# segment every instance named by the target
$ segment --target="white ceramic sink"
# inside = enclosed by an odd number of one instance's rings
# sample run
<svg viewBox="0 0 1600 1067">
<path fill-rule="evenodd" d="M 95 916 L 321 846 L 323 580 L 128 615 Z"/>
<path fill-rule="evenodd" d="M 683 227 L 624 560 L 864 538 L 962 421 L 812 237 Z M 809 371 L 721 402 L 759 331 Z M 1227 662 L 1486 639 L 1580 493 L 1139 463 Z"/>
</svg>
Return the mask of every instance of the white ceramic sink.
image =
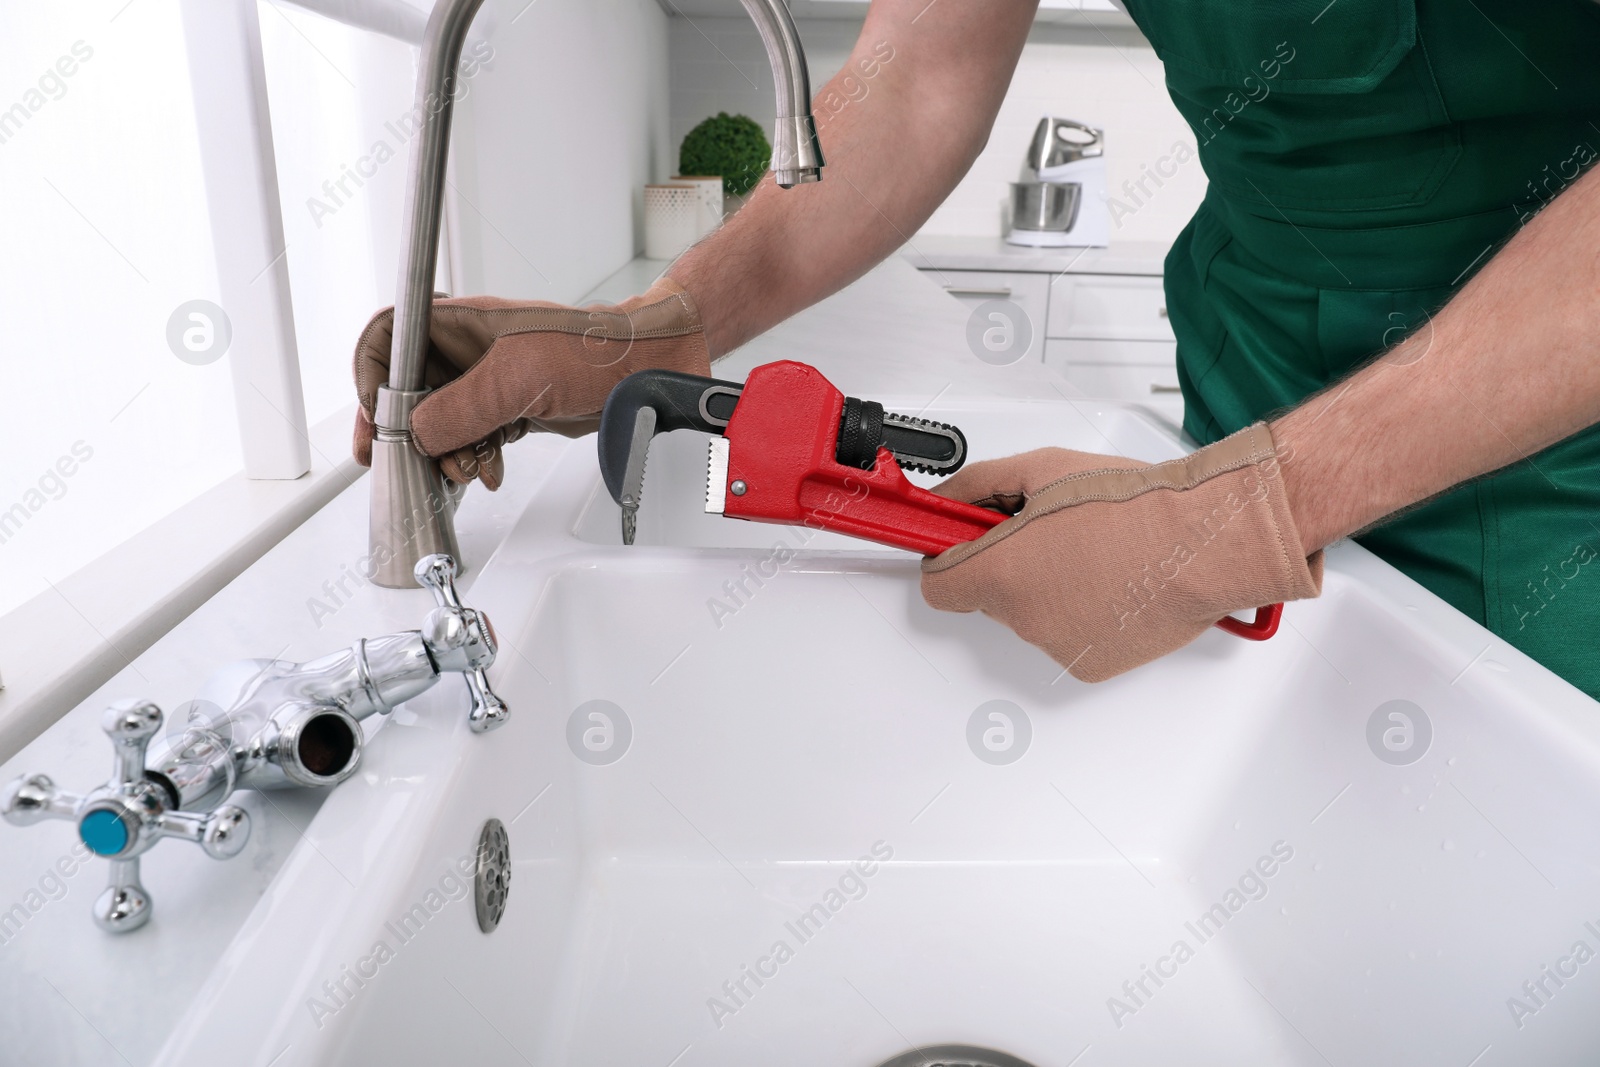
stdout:
<svg viewBox="0 0 1600 1067">
<path fill-rule="evenodd" d="M 379 1064 L 828 1065 L 870 1067 L 915 1045 L 957 1042 L 1002 1049 L 1035 1064 L 1591 1064 L 1600 1041 L 1600 962 L 1572 960 L 1576 941 L 1600 953 L 1600 742 L 1594 703 L 1353 545 L 1333 551 L 1322 600 L 1288 606 L 1280 636 L 1258 645 L 1213 631 L 1172 657 L 1100 686 L 1083 686 L 989 619 L 933 613 L 918 596 L 916 559 L 903 552 L 702 515 L 704 438 L 677 433 L 655 443 L 637 546 L 618 545 L 616 510 L 599 487 L 591 438 L 573 443 L 472 590 L 506 645 L 492 676 L 514 711 L 506 728 L 484 736 L 466 731 L 462 689 L 443 685 L 398 714 L 372 739 L 361 774 L 330 795 L 157 1059 L 163 1063 Z M 924 414 L 961 425 L 979 457 L 1047 443 L 1161 459 L 1177 447 L 1134 413 L 1066 402 L 937 407 Z M 453 871 L 492 816 L 508 825 L 515 870 L 504 920 L 491 935 L 479 932 L 469 891 Z"/>
</svg>

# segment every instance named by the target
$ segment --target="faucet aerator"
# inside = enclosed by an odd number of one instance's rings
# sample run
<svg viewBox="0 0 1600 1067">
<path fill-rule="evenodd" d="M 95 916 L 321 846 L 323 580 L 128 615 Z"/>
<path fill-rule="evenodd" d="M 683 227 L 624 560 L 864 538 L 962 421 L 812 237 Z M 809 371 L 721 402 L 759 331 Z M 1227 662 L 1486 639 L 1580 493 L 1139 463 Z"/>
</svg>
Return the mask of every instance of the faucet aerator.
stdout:
<svg viewBox="0 0 1600 1067">
<path fill-rule="evenodd" d="M 798 171 L 774 171 L 777 186 L 786 189 L 808 183 L 818 182 L 822 180 L 821 168 L 808 168 Z"/>
</svg>

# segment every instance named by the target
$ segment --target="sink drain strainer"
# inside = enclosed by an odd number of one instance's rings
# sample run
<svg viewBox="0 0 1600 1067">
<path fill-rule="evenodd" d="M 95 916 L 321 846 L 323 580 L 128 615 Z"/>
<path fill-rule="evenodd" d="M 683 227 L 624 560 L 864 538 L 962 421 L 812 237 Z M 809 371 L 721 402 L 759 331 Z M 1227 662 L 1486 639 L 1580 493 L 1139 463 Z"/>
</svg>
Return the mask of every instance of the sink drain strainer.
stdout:
<svg viewBox="0 0 1600 1067">
<path fill-rule="evenodd" d="M 938 1045 L 914 1049 L 896 1056 L 882 1063 L 879 1067 L 1034 1067 L 1027 1062 L 1007 1053 L 995 1050 L 963 1045 Z"/>
<path fill-rule="evenodd" d="M 475 901 L 477 921 L 481 931 L 487 934 L 494 931 L 504 915 L 509 889 L 510 875 L 509 840 L 505 825 L 497 818 L 490 818 L 483 826 L 478 844 L 475 880 Z"/>
</svg>

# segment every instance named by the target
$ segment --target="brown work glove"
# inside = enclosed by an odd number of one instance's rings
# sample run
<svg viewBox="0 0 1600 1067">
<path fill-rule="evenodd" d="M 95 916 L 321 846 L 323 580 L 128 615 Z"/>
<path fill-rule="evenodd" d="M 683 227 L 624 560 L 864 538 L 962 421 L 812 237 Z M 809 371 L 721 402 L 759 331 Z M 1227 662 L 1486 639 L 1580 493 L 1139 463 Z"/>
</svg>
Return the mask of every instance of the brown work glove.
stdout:
<svg viewBox="0 0 1600 1067">
<path fill-rule="evenodd" d="M 945 611 L 983 611 L 1046 652 L 1081 681 L 1102 681 L 1185 646 L 1231 612 L 1320 594 L 1322 575 L 1321 551 L 1305 558 L 1285 494 L 1271 432 L 1262 422 L 1183 458 L 1152 465 L 1124 458 L 1050 448 L 969 466 L 937 487 L 941 495 L 1002 510 L 1015 516 L 982 536 L 923 561 L 922 592 L 929 605 Z"/>
<path fill-rule="evenodd" d="M 709 376 L 708 350 L 698 310 L 687 291 L 664 276 L 644 294 L 614 306 L 596 305 L 580 309 L 544 302 L 522 302 L 492 297 L 437 300 L 433 307 L 424 385 L 434 390 L 413 412 L 411 429 L 417 448 L 438 459 L 447 478 L 464 484 L 478 477 L 490 491 L 499 488 L 504 476 L 503 447 L 530 432 L 549 431 L 576 438 L 597 428 L 602 407 L 613 386 L 634 371 L 653 367 Z M 374 406 L 378 387 L 388 381 L 394 309 L 377 313 L 360 336 L 354 356 L 354 375 L 359 401 L 352 449 L 357 462 L 370 467 Z"/>
</svg>

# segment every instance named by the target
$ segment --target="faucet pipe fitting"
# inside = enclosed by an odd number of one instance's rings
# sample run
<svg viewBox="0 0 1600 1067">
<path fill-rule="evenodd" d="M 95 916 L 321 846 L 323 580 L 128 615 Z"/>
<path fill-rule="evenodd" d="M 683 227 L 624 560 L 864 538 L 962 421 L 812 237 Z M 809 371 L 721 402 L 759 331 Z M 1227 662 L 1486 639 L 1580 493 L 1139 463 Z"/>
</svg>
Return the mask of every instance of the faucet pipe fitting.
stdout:
<svg viewBox="0 0 1600 1067">
<path fill-rule="evenodd" d="M 22 775 L 0 789 L 0 817 L 22 827 L 47 819 L 72 820 L 88 849 L 112 862 L 110 885 L 93 906 L 94 918 L 112 933 L 134 930 L 148 920 L 151 900 L 139 881 L 139 856 L 165 836 L 194 842 L 215 858 L 229 858 L 245 847 L 250 817 L 241 807 L 221 803 L 238 788 L 330 787 L 350 777 L 359 766 L 363 745 L 361 719 L 386 712 L 432 687 L 445 673 L 461 673 L 473 700 L 468 727 L 479 733 L 506 723 L 508 707 L 489 687 L 486 670 L 496 660 L 497 640 L 486 615 L 463 604 L 453 583 L 458 568 L 450 557 L 435 555 L 420 561 L 413 576 L 436 600 L 419 629 L 358 640 L 350 648 L 301 664 L 275 660 L 242 660 L 220 670 L 204 685 L 202 698 L 192 702 L 184 730 L 151 759 L 147 749 L 163 723 L 162 711 L 152 702 L 137 700 L 115 703 L 102 715 L 101 727 L 113 744 L 114 772 L 111 781 L 85 794 L 66 793 L 44 774 Z"/>
</svg>

